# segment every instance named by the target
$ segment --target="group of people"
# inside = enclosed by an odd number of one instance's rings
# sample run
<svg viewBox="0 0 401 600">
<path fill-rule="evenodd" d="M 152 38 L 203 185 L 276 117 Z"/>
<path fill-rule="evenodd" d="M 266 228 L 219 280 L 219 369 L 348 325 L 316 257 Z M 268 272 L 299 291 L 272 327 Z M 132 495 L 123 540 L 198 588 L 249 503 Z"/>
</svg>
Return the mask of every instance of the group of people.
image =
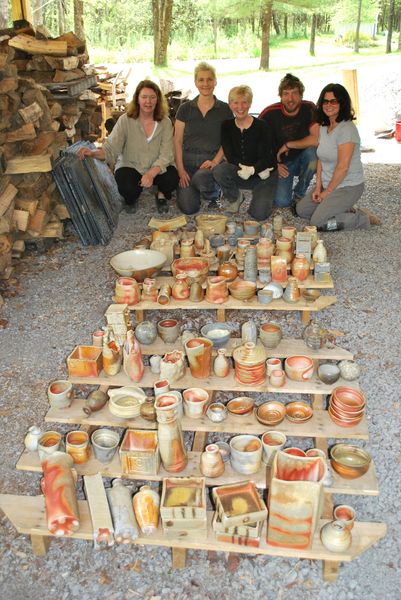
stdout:
<svg viewBox="0 0 401 600">
<path fill-rule="evenodd" d="M 243 190 L 251 190 L 252 196 L 248 212 L 254 220 L 262 221 L 270 216 L 274 207 L 290 207 L 295 214 L 307 219 L 321 231 L 332 231 L 342 229 L 368 229 L 371 224 L 380 224 L 379 219 L 371 213 L 355 206 L 364 191 L 364 179 L 360 153 L 360 138 L 356 127 L 349 94 L 341 84 L 328 84 L 323 88 L 316 105 L 303 99 L 304 86 L 297 76 L 288 73 L 281 81 L 278 90 L 280 101 L 267 107 L 256 117 L 249 113 L 253 97 L 251 88 L 245 84 L 230 89 L 227 103 L 216 98 L 214 92 L 217 82 L 215 70 L 209 63 L 202 62 L 195 67 L 194 80 L 199 94 L 192 100 L 181 105 L 177 112 L 174 127 L 167 115 L 167 105 L 159 87 L 151 79 L 138 83 L 132 100 L 101 148 L 94 150 L 85 147 L 80 150 L 81 158 L 86 155 L 105 160 L 113 168 L 118 188 L 125 201 L 127 212 L 135 212 L 139 195 L 144 188 L 156 187 L 155 199 L 158 213 L 167 213 L 172 193 L 177 190 L 177 205 L 183 213 L 190 215 L 199 211 L 203 201 L 208 209 L 219 208 L 223 200 L 229 213 L 237 213 L 244 198 Z M 315 175 L 315 183 L 307 191 Z"/>
</svg>

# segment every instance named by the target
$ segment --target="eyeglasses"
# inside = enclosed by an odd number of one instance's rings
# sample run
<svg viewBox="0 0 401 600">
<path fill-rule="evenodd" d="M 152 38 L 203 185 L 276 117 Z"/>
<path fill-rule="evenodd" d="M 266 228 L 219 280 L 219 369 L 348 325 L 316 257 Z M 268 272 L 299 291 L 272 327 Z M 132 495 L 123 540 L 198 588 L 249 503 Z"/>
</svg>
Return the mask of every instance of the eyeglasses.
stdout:
<svg viewBox="0 0 401 600">
<path fill-rule="evenodd" d="M 335 98 L 333 99 L 323 99 L 322 104 L 325 105 L 332 105 L 332 106 L 340 104 L 339 103 L 339 101 Z"/>
</svg>

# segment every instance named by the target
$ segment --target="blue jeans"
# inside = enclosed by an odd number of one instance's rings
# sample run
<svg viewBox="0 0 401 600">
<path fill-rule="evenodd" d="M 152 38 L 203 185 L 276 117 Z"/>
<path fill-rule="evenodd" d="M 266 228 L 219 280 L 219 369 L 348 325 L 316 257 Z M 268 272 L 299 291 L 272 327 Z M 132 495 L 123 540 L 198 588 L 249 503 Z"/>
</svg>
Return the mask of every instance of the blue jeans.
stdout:
<svg viewBox="0 0 401 600">
<path fill-rule="evenodd" d="M 191 178 L 189 186 L 185 188 L 178 187 L 177 194 L 177 204 L 179 209 L 185 214 L 190 215 L 196 213 L 200 210 L 202 200 L 209 202 L 218 199 L 220 191 L 213 177 L 212 169 L 199 169 L 199 166 L 206 160 L 210 160 L 214 157 L 215 153 L 210 154 L 202 153 L 186 153 L 183 160 L 185 169 Z"/>
<path fill-rule="evenodd" d="M 297 157 L 293 160 L 285 163 L 288 169 L 289 175 L 285 178 L 279 176 L 274 204 L 279 207 L 287 207 L 292 205 L 294 193 L 299 198 L 303 198 L 316 171 L 317 158 L 315 147 L 308 147 L 301 151 Z M 293 190 L 293 186 L 294 177 L 298 177 L 298 182 Z"/>
</svg>

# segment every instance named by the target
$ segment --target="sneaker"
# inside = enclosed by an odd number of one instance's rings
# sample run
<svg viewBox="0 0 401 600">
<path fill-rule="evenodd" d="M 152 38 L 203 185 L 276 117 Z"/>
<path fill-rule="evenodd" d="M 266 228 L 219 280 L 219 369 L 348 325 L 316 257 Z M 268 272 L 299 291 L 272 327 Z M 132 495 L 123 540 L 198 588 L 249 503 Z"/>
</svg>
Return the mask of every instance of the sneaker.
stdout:
<svg viewBox="0 0 401 600">
<path fill-rule="evenodd" d="M 222 204 L 220 200 L 221 199 L 214 199 L 208 202 L 208 210 L 219 210 L 222 208 Z"/>
<path fill-rule="evenodd" d="M 156 196 L 156 203 L 157 209 L 159 214 L 164 214 L 168 213 L 169 208 L 168 205 L 166 198 Z"/>
<path fill-rule="evenodd" d="M 316 227 L 319 232 L 339 231 L 344 229 L 344 224 L 342 223 L 338 223 L 335 218 L 330 218 L 326 224 L 320 227 Z"/>
<path fill-rule="evenodd" d="M 135 202 L 131 204 L 125 204 L 124 209 L 127 214 L 134 214 L 137 210 L 137 202 Z"/>
<path fill-rule="evenodd" d="M 365 208 L 360 208 L 359 210 L 367 216 L 371 225 L 381 225 L 382 223 L 382 221 L 376 215 Z"/>
<path fill-rule="evenodd" d="M 230 213 L 236 213 L 238 212 L 240 207 L 244 200 L 244 196 L 240 190 L 239 193 L 237 200 L 233 201 L 229 201 L 227 208 L 226 206 L 226 211 Z"/>
</svg>

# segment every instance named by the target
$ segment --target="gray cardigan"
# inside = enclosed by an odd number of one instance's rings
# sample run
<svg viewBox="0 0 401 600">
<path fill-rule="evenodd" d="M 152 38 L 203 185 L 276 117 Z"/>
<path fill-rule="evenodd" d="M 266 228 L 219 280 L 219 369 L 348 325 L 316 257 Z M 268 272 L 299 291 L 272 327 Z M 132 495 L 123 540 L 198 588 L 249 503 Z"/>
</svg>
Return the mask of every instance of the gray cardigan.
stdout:
<svg viewBox="0 0 401 600">
<path fill-rule="evenodd" d="M 165 172 L 167 167 L 174 164 L 173 135 L 173 129 L 169 117 L 157 123 L 156 129 L 150 142 L 148 142 L 146 136 L 139 119 L 130 118 L 125 113 L 118 120 L 110 135 L 105 141 L 103 145 L 106 160 L 109 165 L 116 163 L 115 170 L 122 167 L 128 167 L 136 169 L 139 173 L 143 174 L 156 165 L 161 168 L 161 173 Z"/>
</svg>

